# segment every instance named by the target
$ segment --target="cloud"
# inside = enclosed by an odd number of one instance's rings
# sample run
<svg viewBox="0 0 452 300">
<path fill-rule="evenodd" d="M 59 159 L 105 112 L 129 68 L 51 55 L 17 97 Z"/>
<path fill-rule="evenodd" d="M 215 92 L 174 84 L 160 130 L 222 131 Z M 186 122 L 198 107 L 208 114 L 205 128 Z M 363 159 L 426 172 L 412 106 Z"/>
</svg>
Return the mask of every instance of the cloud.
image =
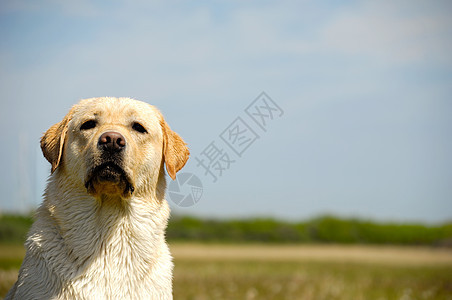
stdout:
<svg viewBox="0 0 452 300">
<path fill-rule="evenodd" d="M 398 185 L 397 178 L 413 178 L 410 167 L 426 160 L 412 151 L 421 148 L 416 141 L 425 139 L 418 128 L 438 119 L 445 123 L 424 132 L 440 145 L 449 124 L 447 117 L 450 88 L 443 70 L 450 71 L 451 25 L 445 5 L 438 2 L 348 2 L 337 5 L 306 1 L 252 2 L 179 2 L 177 6 L 166 2 L 145 1 L 79 2 L 45 0 L 36 6 L 32 1 L 3 2 L 0 11 L 5 14 L 11 13 L 0 30 L 4 37 L 0 51 L 0 97 L 0 123 L 11 130 L 6 133 L 8 140 L 17 141 L 18 132 L 25 131 L 38 148 L 37 137 L 64 114 L 70 106 L 80 98 L 105 95 L 133 97 L 154 103 L 171 119 L 171 125 L 192 142 L 193 153 L 200 149 L 263 89 L 276 99 L 286 112 L 276 143 L 267 135 L 268 145 L 255 152 L 256 171 L 268 158 L 265 153 L 281 153 L 281 144 L 291 161 L 282 159 L 281 180 L 274 189 L 286 192 L 284 199 L 293 200 L 294 196 L 287 186 L 300 186 L 303 201 L 298 208 L 316 211 L 314 198 L 324 193 L 324 204 L 334 210 L 342 204 L 335 191 L 358 203 L 374 183 L 385 184 L 385 193 L 376 191 L 374 199 L 385 198 L 375 215 L 388 214 L 384 204 L 405 197 L 405 202 L 413 199 L 406 191 L 414 193 L 420 189 L 404 183 Z M 2 149 L 0 157 L 8 157 L 3 174 L 10 174 L 20 145 Z M 234 180 L 254 182 L 245 166 L 253 161 L 253 156 L 242 162 L 243 170 L 235 173 Z M 0 180 L 7 199 L 14 198 L 13 183 L 17 176 Z M 417 125 L 419 118 L 432 110 L 433 102 L 444 115 L 426 117 L 424 123 Z M 436 191 L 443 199 L 449 199 L 450 192 L 432 183 L 424 189 Z M 387 172 L 402 158 L 406 163 L 399 173 L 388 179 Z M 219 203 L 205 201 L 198 210 L 207 214 L 209 204 L 214 212 Z M 439 168 L 444 168 L 446 157 L 435 155 Z M 377 172 L 369 175 L 373 180 L 360 176 L 373 168 Z M 266 190 L 251 189 L 259 199 Z M 275 210 L 271 203 L 262 203 L 262 209 Z M 408 71 L 413 70 L 423 75 L 413 79 Z M 276 183 L 254 181 L 255 185 L 264 186 Z M 433 176 L 432 182 L 437 182 L 448 176 Z M 334 174 L 343 181 L 345 187 L 339 187 Z M 388 152 L 382 154 L 377 149 L 385 145 Z M 356 178 L 363 180 L 363 186 L 356 186 Z M 235 198 L 226 192 L 221 193 L 226 198 Z M 423 73 L 436 75 L 429 79 Z M 350 173 L 353 168 L 361 172 Z"/>
<path fill-rule="evenodd" d="M 429 1 L 428 7 L 417 1 L 412 2 L 396 1 L 388 2 L 380 1 L 378 2 L 359 2 L 358 6 L 338 13 L 324 28 L 321 34 L 320 47 L 330 52 L 336 51 L 348 55 L 359 55 L 371 57 L 393 63 L 421 63 L 452 64 L 452 20 L 449 13 L 452 9 L 451 5 L 446 5 L 436 1 Z"/>
<path fill-rule="evenodd" d="M 88 0 L 73 1 L 67 0 L 44 0 L 40 1 L 26 0 L 7 0 L 1 1 L 0 8 L 0 13 L 4 14 L 17 13 L 47 11 L 52 11 L 56 13 L 61 13 L 68 16 L 91 17 L 98 16 L 101 12 L 100 8 L 96 7 L 95 2 Z"/>
</svg>

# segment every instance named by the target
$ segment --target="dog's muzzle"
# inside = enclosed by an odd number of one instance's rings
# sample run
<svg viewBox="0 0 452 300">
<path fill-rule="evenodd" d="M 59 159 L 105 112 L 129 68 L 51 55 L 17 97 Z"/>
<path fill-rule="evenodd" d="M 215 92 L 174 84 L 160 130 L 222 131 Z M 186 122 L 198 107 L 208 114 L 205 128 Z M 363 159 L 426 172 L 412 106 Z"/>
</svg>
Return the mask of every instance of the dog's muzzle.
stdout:
<svg viewBox="0 0 452 300">
<path fill-rule="evenodd" d="M 95 194 L 102 193 L 107 186 L 107 194 L 117 190 L 122 191 L 123 196 L 131 195 L 134 191 L 134 188 L 127 174 L 122 167 L 123 157 L 127 144 L 124 136 L 117 132 L 110 131 L 102 134 L 99 139 L 97 146 L 100 151 L 100 158 L 96 160 L 97 162 L 90 171 L 85 182 L 85 186 L 90 194 Z"/>
<path fill-rule="evenodd" d="M 126 146 L 126 141 L 123 135 L 117 132 L 112 131 L 108 131 L 108 132 L 103 133 L 100 137 L 98 141 L 98 148 L 102 151 L 108 153 L 115 153 L 120 152 L 124 150 Z"/>
</svg>

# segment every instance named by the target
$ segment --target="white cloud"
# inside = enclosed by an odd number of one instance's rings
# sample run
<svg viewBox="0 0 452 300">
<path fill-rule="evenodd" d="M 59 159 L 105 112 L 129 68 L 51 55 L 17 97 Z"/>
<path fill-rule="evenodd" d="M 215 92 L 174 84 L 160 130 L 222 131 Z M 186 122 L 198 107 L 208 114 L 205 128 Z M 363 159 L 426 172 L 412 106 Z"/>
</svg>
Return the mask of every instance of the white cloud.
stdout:
<svg viewBox="0 0 452 300">
<path fill-rule="evenodd" d="M 53 10 L 59 13 L 67 15 L 83 17 L 93 17 L 98 15 L 102 11 L 95 7 L 95 2 L 88 0 L 73 1 L 69 0 L 42 0 L 38 1 L 30 0 L 5 0 L 1 1 L 0 8 L 0 13 L 27 12 L 32 12 L 49 10 Z"/>
<path fill-rule="evenodd" d="M 452 20 L 449 13 L 443 11 L 446 7 L 435 1 L 430 1 L 429 9 L 424 9 L 419 2 L 394 2 L 388 3 L 379 1 L 370 3 L 366 2 L 357 7 L 341 12 L 327 24 L 323 30 L 319 46 L 331 52 L 337 51 L 351 55 L 362 55 L 384 60 L 393 63 L 416 63 L 420 62 L 429 63 L 443 63 L 452 64 Z"/>
<path fill-rule="evenodd" d="M 392 146 L 392 129 L 386 131 L 377 126 L 388 107 L 392 108 L 385 128 L 396 124 L 395 118 L 405 118 L 408 125 L 431 107 L 431 97 L 448 98 L 433 94 L 431 90 L 446 94 L 449 90 L 442 80 L 434 87 L 422 77 L 416 87 L 406 76 L 406 70 L 402 66 L 420 62 L 427 62 L 416 70 L 421 72 L 429 64 L 445 62 L 446 70 L 450 66 L 451 38 L 451 23 L 445 11 L 433 3 L 429 9 L 420 9 L 420 2 L 361 2 L 336 6 L 323 6 L 315 2 L 297 2 L 237 3 L 221 9 L 214 4 L 201 5 L 180 2 L 184 7 L 153 1 L 115 2 L 114 7 L 103 8 L 91 1 L 55 4 L 54 0 L 46 0 L 47 7 L 36 6 L 30 1 L 20 0 L 13 11 L 40 9 L 50 12 L 47 18 L 37 18 L 39 22 L 11 28 L 11 35 L 33 37 L 23 40 L 11 39 L 0 52 L 1 77 L 0 92 L 2 99 L 0 112 L 12 111 L 21 113 L 3 113 L 1 120 L 5 126 L 33 131 L 33 136 L 57 120 L 79 98 L 104 95 L 137 97 L 171 109 L 172 124 L 189 132 L 188 136 L 201 140 L 204 133 L 208 138 L 216 136 L 220 118 L 238 111 L 263 89 L 280 101 L 294 130 L 281 133 L 281 141 L 285 142 L 286 135 L 300 130 L 300 140 L 290 139 L 297 147 L 311 145 L 313 158 L 323 162 L 321 155 L 315 158 L 319 138 L 329 142 L 323 153 L 336 161 L 335 151 L 351 128 L 361 134 L 368 114 L 377 123 L 375 131 L 382 132 Z M 332 134 L 332 128 L 351 118 L 361 126 L 344 126 L 344 132 Z M 58 25 L 68 27 L 68 35 L 64 42 L 52 31 Z M 347 154 L 354 163 L 355 154 L 367 157 L 375 153 L 371 144 L 366 150 Z M 288 154 L 297 158 L 307 150 L 287 147 Z M 320 170 L 314 166 L 303 171 L 307 178 L 318 170 L 324 172 L 329 165 Z M 378 169 L 389 166 L 369 159 L 367 163 Z M 14 147 L 3 150 L 2 157 L 13 157 Z M 313 179 L 312 183 L 331 186 L 336 183 Z M 287 176 L 299 181 L 297 171 L 289 170 Z M 412 94 L 426 108 L 413 106 Z M 276 143 L 266 150 L 278 153 L 280 144 Z M 401 139 L 402 149 L 409 148 L 411 142 Z M 11 186 L 9 178 L 1 181 L 5 188 Z M 384 169 L 381 174 L 371 175 L 385 181 Z M 405 106 L 412 109 L 412 117 L 408 116 Z M 50 37 L 43 42 L 40 35 Z M 438 72 L 434 64 L 431 73 Z M 332 192 L 328 201 L 336 197 Z M 360 108 L 365 114 L 355 113 Z M 375 133 L 367 138 L 373 141 Z M 414 137 L 419 133 L 409 131 Z M 9 5 L 2 5 L 1 12 Z M 14 128 L 9 135 L 14 136 Z M 399 174 L 409 176 L 409 172 Z"/>
</svg>

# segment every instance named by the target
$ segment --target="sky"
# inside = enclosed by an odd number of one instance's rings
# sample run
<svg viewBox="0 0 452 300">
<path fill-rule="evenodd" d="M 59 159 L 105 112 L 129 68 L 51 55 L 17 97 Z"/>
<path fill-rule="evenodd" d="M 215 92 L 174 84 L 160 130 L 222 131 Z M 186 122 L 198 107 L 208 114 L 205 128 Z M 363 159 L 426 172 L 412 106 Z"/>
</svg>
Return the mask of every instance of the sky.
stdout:
<svg viewBox="0 0 452 300">
<path fill-rule="evenodd" d="M 202 185 L 202 195 L 193 206 L 181 207 L 168 198 L 174 214 L 186 214 L 214 218 L 268 217 L 292 220 L 300 220 L 324 214 L 388 221 L 414 221 L 434 223 L 452 220 L 452 5 L 450 1 L 159 1 L 57 1 L 5 0 L 0 3 L 0 123 L 4 142 L 0 150 L 0 212 L 29 211 L 39 205 L 50 167 L 41 154 L 38 140 L 51 125 L 60 121 L 73 104 L 84 98 L 103 96 L 130 97 L 153 104 L 161 110 L 170 126 L 188 143 L 192 156 L 178 178 L 197 178 L 190 183 L 178 181 L 169 186 L 174 193 L 180 184 L 180 195 L 190 194 L 191 185 Z M 216 162 L 206 160 L 213 150 L 217 151 Z M 246 132 L 240 136 L 233 134 L 235 130 Z"/>
</svg>

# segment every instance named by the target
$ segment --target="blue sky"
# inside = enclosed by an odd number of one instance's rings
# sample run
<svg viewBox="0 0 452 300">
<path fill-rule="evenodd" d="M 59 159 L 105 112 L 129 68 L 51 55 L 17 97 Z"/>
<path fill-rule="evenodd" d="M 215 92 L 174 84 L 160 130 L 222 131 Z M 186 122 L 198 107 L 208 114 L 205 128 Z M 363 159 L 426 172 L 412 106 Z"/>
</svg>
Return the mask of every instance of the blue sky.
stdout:
<svg viewBox="0 0 452 300">
<path fill-rule="evenodd" d="M 7 1 L 0 3 L 0 123 L 5 144 L 0 149 L 2 171 L 0 177 L 0 211 L 25 210 L 38 206 L 49 168 L 39 149 L 39 138 L 48 127 L 59 121 L 74 103 L 83 98 L 98 96 L 128 96 L 154 104 L 162 110 L 168 122 L 189 144 L 193 156 L 184 171 L 198 174 L 204 186 L 204 194 L 199 203 L 189 208 L 172 207 L 174 212 L 212 217 L 270 216 L 295 220 L 325 213 L 388 220 L 437 222 L 452 219 L 452 17 L 452 5 L 447 1 L 249 1 L 158 2 L 154 1 Z M 284 110 L 284 115 L 272 121 L 266 132 L 256 130 L 260 138 L 213 183 L 196 165 L 196 158 L 213 141 L 227 149 L 218 137 L 236 117 L 242 116 L 248 123 L 244 110 L 263 90 Z"/>
</svg>

